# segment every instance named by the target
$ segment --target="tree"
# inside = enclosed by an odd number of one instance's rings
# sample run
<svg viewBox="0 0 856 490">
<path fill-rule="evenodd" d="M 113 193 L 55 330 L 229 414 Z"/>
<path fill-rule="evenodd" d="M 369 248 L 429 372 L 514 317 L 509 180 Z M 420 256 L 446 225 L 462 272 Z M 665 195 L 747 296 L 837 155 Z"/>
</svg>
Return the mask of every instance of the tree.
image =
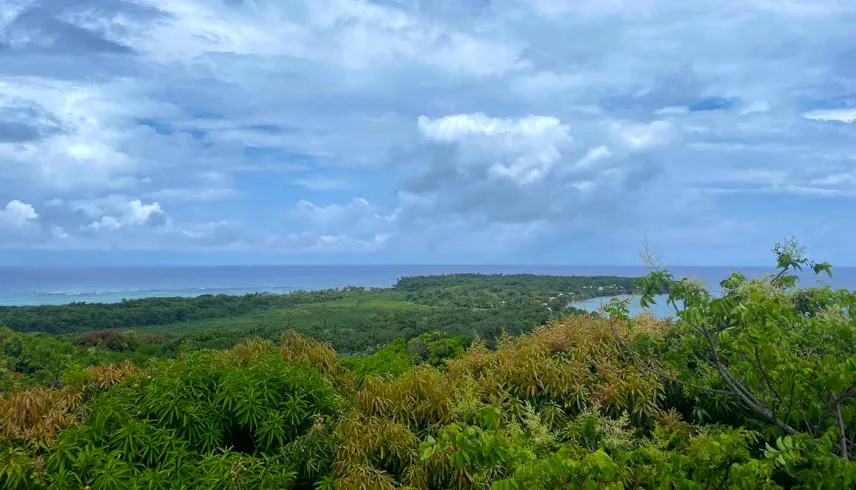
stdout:
<svg viewBox="0 0 856 490">
<path fill-rule="evenodd" d="M 676 280 L 646 248 L 643 258 L 652 270 L 639 282 L 644 291 L 640 301 L 643 307 L 655 302 L 655 296 L 664 293 L 677 318 L 676 333 L 663 357 L 662 366 L 642 361 L 637 349 L 623 338 L 618 327 L 624 322 L 630 327 L 628 301 L 613 300 L 606 308 L 615 340 L 638 366 L 684 388 L 687 395 L 732 403 L 744 411 L 744 416 L 756 419 L 775 435 L 806 436 L 818 446 L 834 439 L 837 455 L 848 460 L 852 454 L 854 423 L 856 391 L 856 294 L 845 290 L 834 291 L 828 286 L 800 289 L 796 272 L 807 268 L 817 274 L 825 272 L 831 276 L 830 263 L 810 261 L 805 254 L 805 249 L 792 238 L 772 248 L 777 260 L 777 274 L 760 279 L 751 279 L 734 272 L 721 283 L 722 295 L 714 296 L 702 285 L 690 279 Z"/>
</svg>

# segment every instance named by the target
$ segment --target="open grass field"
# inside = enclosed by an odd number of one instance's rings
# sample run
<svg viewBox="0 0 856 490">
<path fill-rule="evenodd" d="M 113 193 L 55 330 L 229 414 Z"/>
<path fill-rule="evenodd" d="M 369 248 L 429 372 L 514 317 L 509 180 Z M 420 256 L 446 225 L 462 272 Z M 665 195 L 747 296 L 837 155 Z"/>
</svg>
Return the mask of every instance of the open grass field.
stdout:
<svg viewBox="0 0 856 490">
<path fill-rule="evenodd" d="M 415 310 L 430 310 L 434 307 L 420 305 L 407 301 L 405 293 L 390 291 L 379 294 L 363 296 L 322 303 L 300 305 L 284 308 L 275 308 L 265 311 L 240 316 L 175 323 L 164 325 L 156 325 L 133 329 L 126 329 L 141 335 L 166 336 L 185 335 L 216 331 L 231 331 L 240 329 L 257 328 L 285 330 L 292 329 L 300 331 L 315 329 L 319 331 L 328 330 L 346 330 L 370 320 L 372 315 Z"/>
</svg>

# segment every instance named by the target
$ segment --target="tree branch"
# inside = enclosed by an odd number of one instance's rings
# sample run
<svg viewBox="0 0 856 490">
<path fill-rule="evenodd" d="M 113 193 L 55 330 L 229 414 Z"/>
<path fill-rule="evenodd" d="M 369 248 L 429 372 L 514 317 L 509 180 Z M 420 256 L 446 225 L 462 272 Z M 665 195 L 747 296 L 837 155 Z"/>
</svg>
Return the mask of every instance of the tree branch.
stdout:
<svg viewBox="0 0 856 490">
<path fill-rule="evenodd" d="M 714 367 L 729 387 L 734 393 L 744 404 L 748 408 L 765 419 L 777 426 L 790 435 L 797 435 L 799 432 L 785 422 L 777 418 L 773 412 L 767 408 L 765 404 L 757 399 L 743 384 L 733 377 L 722 363 L 715 347 L 713 339 L 707 329 L 703 326 L 695 327 L 704 337 L 710 350 Z"/>
<path fill-rule="evenodd" d="M 770 284 L 771 285 L 775 284 L 775 282 L 783 276 L 790 269 L 787 267 L 783 268 L 778 274 L 771 279 Z"/>
<path fill-rule="evenodd" d="M 769 377 L 766 372 L 761 361 L 760 352 L 756 346 L 754 349 L 754 354 L 755 362 L 760 374 L 764 384 L 767 386 L 776 399 L 776 410 L 782 402 L 782 397 L 775 388 L 770 381 Z"/>
<path fill-rule="evenodd" d="M 845 426 L 840 407 L 841 401 L 837 399 L 837 397 L 833 392 L 833 397 L 836 398 L 835 407 L 835 414 L 838 425 L 839 431 L 840 458 L 844 460 L 849 460 L 848 449 Z"/>
<path fill-rule="evenodd" d="M 734 396 L 734 394 L 728 391 L 711 388 L 687 382 L 676 378 L 670 375 L 651 367 L 641 361 L 624 341 L 620 336 L 615 325 L 616 321 L 614 319 L 609 322 L 611 330 L 616 341 L 619 345 L 628 355 L 635 364 L 645 370 L 663 379 L 674 382 L 681 385 L 707 392 L 712 394 L 730 396 Z"/>
</svg>

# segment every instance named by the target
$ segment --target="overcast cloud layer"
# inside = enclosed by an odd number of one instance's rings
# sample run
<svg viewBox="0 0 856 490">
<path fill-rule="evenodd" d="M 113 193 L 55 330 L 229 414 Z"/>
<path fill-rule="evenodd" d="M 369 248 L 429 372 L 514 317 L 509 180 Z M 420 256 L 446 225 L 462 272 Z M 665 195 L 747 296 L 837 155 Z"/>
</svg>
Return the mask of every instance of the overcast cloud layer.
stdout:
<svg viewBox="0 0 856 490">
<path fill-rule="evenodd" d="M 674 264 L 766 264 L 773 242 L 794 234 L 820 259 L 856 266 L 856 15 L 856 2 L 841 0 L 47 0 L 0 0 L 0 243 L 5 263 L 34 260 L 33 251 L 73 258 L 78 251 L 95 250 L 136 261 L 150 253 L 190 252 L 217 261 L 347 262 L 633 264 L 645 238 Z"/>
</svg>

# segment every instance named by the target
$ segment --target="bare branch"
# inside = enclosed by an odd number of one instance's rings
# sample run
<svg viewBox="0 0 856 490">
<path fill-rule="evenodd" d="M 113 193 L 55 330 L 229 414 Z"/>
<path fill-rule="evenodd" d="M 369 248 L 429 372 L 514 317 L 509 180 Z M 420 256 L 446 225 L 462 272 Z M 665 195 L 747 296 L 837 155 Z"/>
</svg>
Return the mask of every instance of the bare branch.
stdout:
<svg viewBox="0 0 856 490">
<path fill-rule="evenodd" d="M 648 241 L 646 236 L 644 243 L 644 247 L 643 251 L 639 255 L 641 259 L 651 271 L 658 272 L 664 270 L 662 263 L 662 255 L 658 255 L 654 253 L 651 249 Z"/>
</svg>

